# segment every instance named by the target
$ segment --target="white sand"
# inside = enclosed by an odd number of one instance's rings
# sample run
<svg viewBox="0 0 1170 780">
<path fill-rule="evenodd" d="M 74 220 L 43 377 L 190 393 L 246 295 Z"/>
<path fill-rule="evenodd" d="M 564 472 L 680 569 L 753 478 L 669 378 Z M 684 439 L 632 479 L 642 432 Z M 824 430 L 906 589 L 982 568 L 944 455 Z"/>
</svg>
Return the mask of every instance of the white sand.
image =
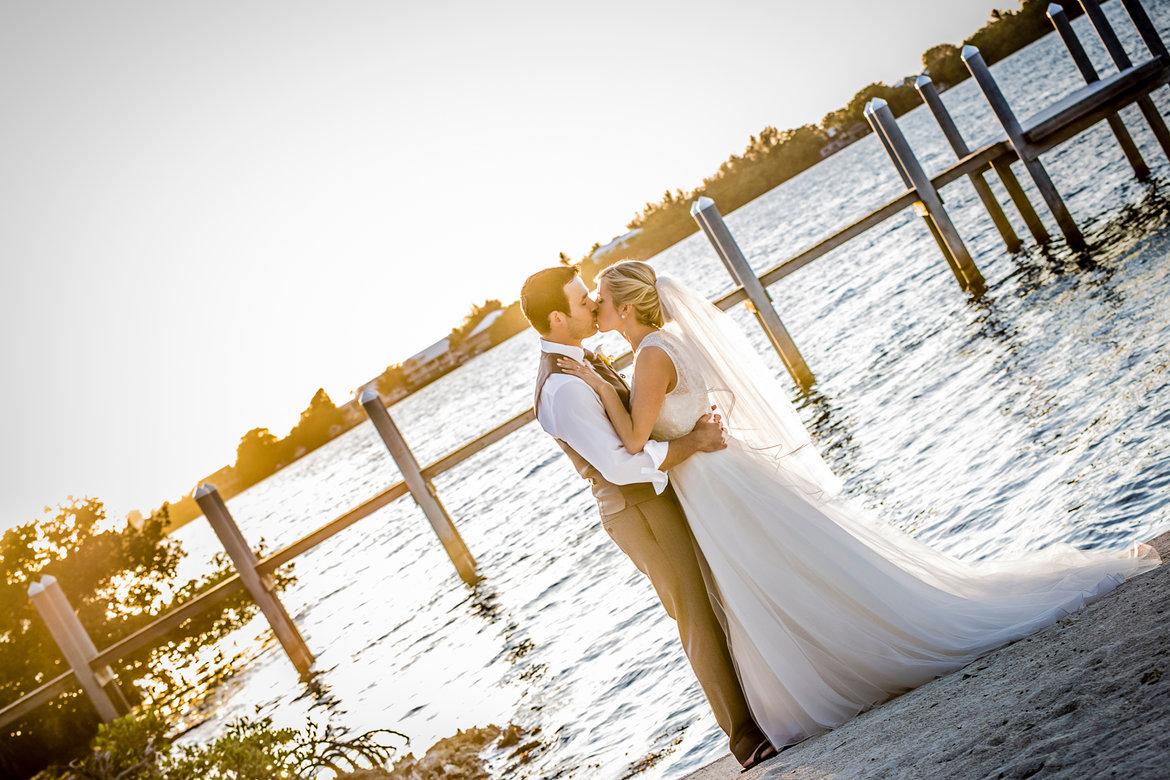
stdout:
<svg viewBox="0 0 1170 780">
<path fill-rule="evenodd" d="M 986 655 L 964 669 L 934 681 L 862 715 L 835 730 L 797 745 L 744 774 L 731 755 L 688 776 L 686 780 L 729 780 L 861 778 L 1094 778 L 1170 778 L 1170 565 L 1165 565 L 1131 580 L 1086 609 L 1026 639 Z M 1170 562 L 1170 532 L 1150 542 Z"/>
</svg>

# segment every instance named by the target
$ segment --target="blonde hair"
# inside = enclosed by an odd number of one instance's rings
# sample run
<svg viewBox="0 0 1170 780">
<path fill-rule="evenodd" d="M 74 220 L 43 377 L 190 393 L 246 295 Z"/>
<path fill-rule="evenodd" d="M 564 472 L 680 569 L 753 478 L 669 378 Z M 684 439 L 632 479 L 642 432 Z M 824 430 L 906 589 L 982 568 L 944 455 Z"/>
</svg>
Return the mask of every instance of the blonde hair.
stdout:
<svg viewBox="0 0 1170 780">
<path fill-rule="evenodd" d="M 609 292 L 615 306 L 623 306 L 628 303 L 633 304 L 636 319 L 640 323 L 657 327 L 663 327 L 664 319 L 656 287 L 656 274 L 651 266 L 643 262 L 631 260 L 625 260 L 604 269 L 598 278 L 607 282 Z"/>
</svg>

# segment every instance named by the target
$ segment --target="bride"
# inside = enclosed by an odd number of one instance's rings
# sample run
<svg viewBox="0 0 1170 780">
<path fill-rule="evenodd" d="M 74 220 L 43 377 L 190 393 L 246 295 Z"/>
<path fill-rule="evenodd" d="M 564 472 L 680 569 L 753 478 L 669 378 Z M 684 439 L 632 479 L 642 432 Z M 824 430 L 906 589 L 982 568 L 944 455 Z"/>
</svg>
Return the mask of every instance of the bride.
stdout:
<svg viewBox="0 0 1170 780">
<path fill-rule="evenodd" d="M 660 276 L 648 264 L 625 260 L 601 272 L 597 300 L 599 329 L 622 333 L 636 353 L 629 412 L 612 386 L 587 365 L 563 357 L 560 368 L 586 381 L 598 394 L 627 451 L 639 453 L 649 438 L 669 440 L 690 432 L 696 420 L 718 403 L 729 432 L 727 450 L 696 455 L 670 470 L 670 479 L 714 579 L 713 603 L 726 617 L 728 643 L 753 716 L 773 745 L 781 748 L 837 726 L 871 706 L 963 666 L 984 653 L 1036 631 L 1105 594 L 1128 577 L 1159 565 L 1156 551 L 1137 544 L 1126 554 L 1082 551 L 1060 544 L 1015 561 L 960 562 L 875 519 L 835 496 L 840 484 L 817 453 L 801 421 L 742 334 L 727 316 L 675 280 Z"/>
</svg>

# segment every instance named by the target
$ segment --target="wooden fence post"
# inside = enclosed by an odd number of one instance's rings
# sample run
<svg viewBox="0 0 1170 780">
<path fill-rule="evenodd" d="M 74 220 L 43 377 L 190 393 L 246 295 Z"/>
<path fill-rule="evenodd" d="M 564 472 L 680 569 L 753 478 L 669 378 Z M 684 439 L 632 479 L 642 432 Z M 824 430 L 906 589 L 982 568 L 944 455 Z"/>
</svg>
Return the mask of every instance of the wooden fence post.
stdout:
<svg viewBox="0 0 1170 780">
<path fill-rule="evenodd" d="M 948 261 L 961 287 L 978 295 L 985 289 L 985 282 L 948 215 L 940 197 L 902 133 L 886 101 L 875 97 L 866 107 L 866 113 L 880 137 L 885 139 L 895 164 L 909 181 L 909 186 L 914 189 L 929 218 L 934 224 L 949 253 Z"/>
<path fill-rule="evenodd" d="M 1080 0 L 1080 4 L 1119 70 L 1123 70 L 1132 67 L 1132 62 L 1100 8 L 1096 0 Z M 1135 101 L 1167 157 L 1170 158 L 1170 132 L 1149 95 L 1145 95 Z M 1165 49 L 1140 5 L 1135 2 L 1124 4 L 1144 41 L 1156 56 L 1163 56 Z M 1135 13 L 1143 20 L 1139 26 Z"/>
<path fill-rule="evenodd" d="M 46 625 L 81 686 L 104 722 L 108 723 L 127 713 L 130 709 L 116 682 L 112 670 L 107 666 L 94 673 L 89 663 L 98 655 L 97 649 L 81 624 L 55 578 L 47 574 L 37 583 L 31 583 L 27 591 L 30 599 Z"/>
<path fill-rule="evenodd" d="M 969 148 L 938 94 L 938 92 L 929 76 L 923 74 L 918 77 L 915 84 L 917 90 L 939 125 L 946 139 L 959 159 L 966 157 L 970 152 Z M 1001 235 L 1009 252 L 1017 252 L 1022 246 L 1022 240 L 1018 237 L 983 176 L 979 171 L 968 174 L 968 178 L 988 212 Z M 1039 221 L 1025 197 L 1026 209 L 1031 213 L 1030 218 Z M 1021 209 L 1021 214 L 1028 223 L 1029 218 Z"/>
<path fill-rule="evenodd" d="M 1077 249 L 1085 247 L 1084 238 L 1068 210 L 1064 202 L 1043 166 L 1026 141 L 1020 124 L 977 48 L 967 44 L 962 50 L 961 56 L 1004 129 L 1009 141 L 1034 182 L 1070 246 Z"/>
<path fill-rule="evenodd" d="M 1122 6 L 1126 10 L 1139 34 L 1148 49 L 1154 56 L 1160 57 L 1170 65 L 1170 54 L 1140 2 L 1136 0 L 1120 0 Z"/>
<path fill-rule="evenodd" d="M 962 288 L 967 289 L 966 279 L 954 255 L 922 201 L 918 200 L 913 204 L 915 212 L 922 218 L 949 266 Z M 886 133 L 874 116 L 872 102 L 866 104 L 863 114 L 874 133 L 890 158 L 904 185 L 909 190 L 915 190 L 914 185 L 908 173 L 898 157 Z"/>
<path fill-rule="evenodd" d="M 704 196 L 693 202 L 690 213 L 715 249 L 733 279 L 744 288 L 756 318 L 793 379 L 804 390 L 808 390 L 815 382 L 815 378 L 779 317 L 766 290 L 751 268 L 727 227 L 713 200 Z"/>
<path fill-rule="evenodd" d="M 938 228 L 937 224 L 932 220 L 923 203 L 919 200 L 914 203 L 914 210 L 923 220 L 952 271 L 962 287 L 966 287 L 965 278 L 954 256 Z M 914 185 L 908 173 L 898 157 L 888 137 L 874 117 L 872 103 L 867 103 L 864 109 L 863 114 L 877 138 L 891 160 L 905 187 L 909 190 L 914 190 Z"/>
<path fill-rule="evenodd" d="M 1062 6 L 1052 2 L 1047 8 L 1047 14 L 1064 43 L 1076 65 L 1087 83 L 1099 82 L 1099 76 L 1080 43 Z M 1134 171 L 1135 177 L 1141 180 L 1148 178 L 1149 170 L 1119 114 L 1111 114 L 1106 119 L 1124 154 Z"/>
<path fill-rule="evenodd" d="M 476 571 L 476 562 L 437 496 L 431 483 L 423 477 L 418 463 L 377 392 L 370 387 L 362 392 L 359 400 L 397 465 L 414 500 L 424 513 L 464 582 L 472 586 L 481 579 Z"/>
<path fill-rule="evenodd" d="M 314 658 L 293 620 L 288 614 L 276 593 L 271 576 L 262 576 L 256 571 L 257 557 L 243 536 L 214 485 L 208 483 L 200 486 L 193 496 L 233 562 L 242 583 L 261 610 L 290 660 L 303 680 L 310 679 Z"/>
</svg>

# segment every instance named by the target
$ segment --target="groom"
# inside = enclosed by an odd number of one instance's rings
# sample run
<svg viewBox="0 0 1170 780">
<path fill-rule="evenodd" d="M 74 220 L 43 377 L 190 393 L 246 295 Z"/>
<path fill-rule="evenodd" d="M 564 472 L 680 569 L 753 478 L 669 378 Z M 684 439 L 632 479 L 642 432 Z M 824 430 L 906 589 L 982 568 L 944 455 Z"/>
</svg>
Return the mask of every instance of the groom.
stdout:
<svg viewBox="0 0 1170 780">
<path fill-rule="evenodd" d="M 534 392 L 537 420 L 565 452 L 580 475 L 591 482 L 605 530 L 636 566 L 649 578 L 669 615 L 676 620 L 684 649 L 721 728 L 729 735 L 731 753 L 747 768 L 775 753 L 751 716 L 727 646 L 725 632 L 712 607 L 705 582 L 700 554 L 665 472 L 697 452 L 715 451 L 726 447 L 718 417 L 703 416 L 690 434 L 669 442 L 648 441 L 642 453 L 629 455 L 612 427 L 599 397 L 585 382 L 562 372 L 557 362 L 562 355 L 589 362 L 616 390 L 628 408 L 629 388 L 619 375 L 582 347 L 582 340 L 597 333 L 596 305 L 574 268 L 562 266 L 541 270 L 528 278 L 521 291 L 521 309 L 540 336 L 542 353 Z"/>
</svg>

